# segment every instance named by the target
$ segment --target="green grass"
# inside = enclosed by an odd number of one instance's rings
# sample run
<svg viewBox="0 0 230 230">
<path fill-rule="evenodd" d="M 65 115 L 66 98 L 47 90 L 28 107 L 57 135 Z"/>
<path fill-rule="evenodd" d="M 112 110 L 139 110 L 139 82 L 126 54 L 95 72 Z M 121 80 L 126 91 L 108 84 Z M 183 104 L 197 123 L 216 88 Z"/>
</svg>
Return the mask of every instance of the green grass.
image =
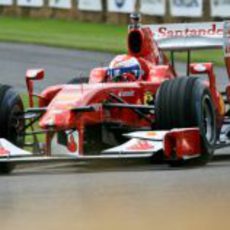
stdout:
<svg viewBox="0 0 230 230">
<path fill-rule="evenodd" d="M 192 63 L 193 62 L 212 62 L 216 65 L 219 66 L 223 66 L 224 64 L 224 54 L 223 50 L 198 50 L 200 51 L 195 50 L 197 51 L 192 51 L 191 56 Z M 178 53 L 175 55 L 176 59 L 176 60 L 180 60 L 185 61 L 187 60 L 187 54 L 185 53 Z"/>
<path fill-rule="evenodd" d="M 114 25 L 90 23 L 86 23 L 74 21 L 55 19 L 36 19 L 22 18 L 0 17 L 0 41 L 29 43 L 46 45 L 50 46 L 71 48 L 87 50 L 101 51 L 105 52 L 124 53 L 126 49 L 126 42 L 127 26 L 123 25 L 122 26 Z M 223 55 L 222 51 L 195 51 L 192 56 L 192 60 L 198 62 L 212 61 L 218 65 L 223 65 Z M 179 53 L 178 60 L 186 60 L 185 55 Z"/>
<path fill-rule="evenodd" d="M 106 51 L 111 52 L 124 52 L 126 39 L 125 34 L 126 36 L 127 26 L 120 26 L 100 24 L 88 23 L 84 23 L 75 21 L 71 21 L 54 19 L 38 19 L 20 18 L 16 18 L 0 17 L 0 40 L 2 41 L 21 42 L 37 44 L 42 44 L 52 46 L 72 48 L 88 50 Z"/>
</svg>

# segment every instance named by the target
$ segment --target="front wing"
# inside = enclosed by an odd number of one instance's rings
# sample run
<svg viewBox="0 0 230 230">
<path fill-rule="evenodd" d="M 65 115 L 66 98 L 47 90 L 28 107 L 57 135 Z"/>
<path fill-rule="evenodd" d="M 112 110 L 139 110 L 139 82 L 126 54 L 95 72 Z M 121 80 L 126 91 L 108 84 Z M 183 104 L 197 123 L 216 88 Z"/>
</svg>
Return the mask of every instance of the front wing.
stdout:
<svg viewBox="0 0 230 230">
<path fill-rule="evenodd" d="M 69 161 L 73 162 L 84 161 L 95 161 L 112 160 L 135 159 L 151 158 L 157 153 L 161 151 L 163 152 L 166 158 L 175 157 L 175 153 L 178 159 L 187 159 L 194 158 L 199 156 L 202 150 L 202 142 L 198 128 L 192 128 L 188 129 L 175 129 L 168 131 L 146 131 L 134 132 L 123 135 L 131 139 L 123 144 L 110 149 L 108 149 L 97 155 L 91 156 L 87 156 L 76 154 L 70 154 L 67 150 L 66 154 L 58 155 L 54 153 L 50 156 L 36 155 L 24 150 L 17 147 L 8 141 L 4 139 L 0 139 L 0 168 L 2 163 L 13 163 L 17 164 L 22 163 L 47 162 L 56 162 Z"/>
</svg>

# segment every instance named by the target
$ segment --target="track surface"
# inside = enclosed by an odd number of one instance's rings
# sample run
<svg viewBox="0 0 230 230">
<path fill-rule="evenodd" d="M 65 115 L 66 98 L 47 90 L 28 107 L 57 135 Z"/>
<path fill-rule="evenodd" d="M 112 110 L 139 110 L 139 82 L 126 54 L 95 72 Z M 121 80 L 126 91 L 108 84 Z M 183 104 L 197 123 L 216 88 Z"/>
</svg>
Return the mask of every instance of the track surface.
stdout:
<svg viewBox="0 0 230 230">
<path fill-rule="evenodd" d="M 223 158 L 220 154 L 219 161 L 212 162 L 205 167 L 182 169 L 171 169 L 164 165 L 139 165 L 133 164 L 120 167 L 116 166 L 97 168 L 67 164 L 45 165 L 36 165 L 24 168 L 18 168 L 11 176 L 0 176 L 0 230 L 42 229 L 46 230 L 73 229 L 158 229 L 183 230 L 192 229 L 213 230 L 219 229 L 224 230 L 230 228 L 229 216 L 230 210 L 230 158 Z M 38 85 L 41 90 L 46 85 L 66 82 L 81 72 L 87 75 L 89 69 L 111 59 L 112 55 L 106 54 L 67 50 L 26 45 L 2 44 L 0 46 L 0 82 L 14 85 L 22 91 L 24 87 L 23 74 L 28 67 L 44 67 L 47 71 L 46 81 Z M 218 75 L 224 73 L 223 69 L 218 69 Z"/>
</svg>

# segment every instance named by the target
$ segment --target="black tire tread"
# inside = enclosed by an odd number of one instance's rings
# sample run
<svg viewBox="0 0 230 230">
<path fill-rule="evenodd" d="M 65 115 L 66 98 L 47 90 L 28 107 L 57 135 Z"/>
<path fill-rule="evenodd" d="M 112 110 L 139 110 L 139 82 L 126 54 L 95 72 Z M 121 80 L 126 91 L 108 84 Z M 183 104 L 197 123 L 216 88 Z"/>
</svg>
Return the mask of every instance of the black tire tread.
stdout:
<svg viewBox="0 0 230 230">
<path fill-rule="evenodd" d="M 204 94 L 209 95 L 213 107 L 210 93 L 207 87 L 203 84 L 199 78 L 193 77 L 179 77 L 172 80 L 168 80 L 162 83 L 162 84 L 158 90 L 156 96 L 155 106 L 156 108 L 156 125 L 157 129 L 164 130 L 169 130 L 173 128 L 188 128 L 198 126 L 201 130 L 201 135 L 203 139 L 204 130 L 199 124 L 199 119 L 197 115 L 198 111 L 194 101 L 196 96 L 203 97 Z M 198 164 L 204 164 L 209 161 L 212 156 L 215 143 L 208 143 L 204 140 L 205 150 L 207 150 L 196 160 L 192 160 Z M 182 161 L 179 159 L 180 162 L 171 161 L 170 165 L 183 165 Z M 213 109 L 214 112 L 214 106 Z"/>
</svg>

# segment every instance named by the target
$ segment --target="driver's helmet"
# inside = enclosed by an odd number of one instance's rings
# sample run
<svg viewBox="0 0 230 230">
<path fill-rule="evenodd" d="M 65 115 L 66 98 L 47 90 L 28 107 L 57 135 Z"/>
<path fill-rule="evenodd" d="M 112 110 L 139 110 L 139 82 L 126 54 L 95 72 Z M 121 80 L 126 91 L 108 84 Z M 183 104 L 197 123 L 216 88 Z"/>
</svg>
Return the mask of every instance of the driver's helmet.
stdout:
<svg viewBox="0 0 230 230">
<path fill-rule="evenodd" d="M 135 57 L 132 57 L 128 55 L 118 55 L 110 64 L 108 70 L 108 75 L 110 80 L 115 82 L 117 81 L 121 81 L 125 79 L 125 77 L 129 77 L 128 76 L 132 78 L 132 80 L 139 80 L 143 74 L 140 63 L 139 62 Z"/>
</svg>

